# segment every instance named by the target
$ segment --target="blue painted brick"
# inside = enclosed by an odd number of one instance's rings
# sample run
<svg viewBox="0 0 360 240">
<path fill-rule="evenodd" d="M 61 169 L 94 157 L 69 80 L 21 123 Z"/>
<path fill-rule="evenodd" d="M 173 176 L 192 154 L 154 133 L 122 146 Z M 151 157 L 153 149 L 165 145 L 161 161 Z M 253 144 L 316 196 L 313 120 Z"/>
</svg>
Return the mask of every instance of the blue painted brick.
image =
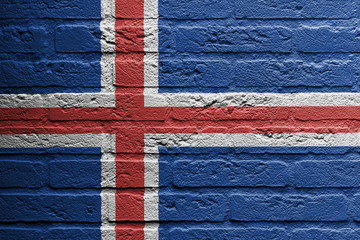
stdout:
<svg viewBox="0 0 360 240">
<path fill-rule="evenodd" d="M 56 28 L 56 33 L 55 44 L 57 52 L 75 52 L 73 53 L 82 52 L 101 52 L 100 40 L 101 34 L 99 26 L 91 26 L 91 23 L 86 25 L 62 25 Z"/>
<path fill-rule="evenodd" d="M 69 227 L 59 228 L 53 228 L 47 229 L 49 228 L 39 226 L 39 228 L 23 228 L 19 227 L 15 228 L 0 228 L 0 239 L 13 240 L 38 240 L 42 239 L 51 240 L 66 240 L 70 239 L 75 240 L 84 240 L 101 239 L 101 233 L 100 228 L 91 228 L 83 227 L 73 228 Z"/>
<path fill-rule="evenodd" d="M 0 7 L 1 11 L 0 18 L 50 18 L 73 19 L 101 19 L 101 1 L 99 0 L 32 0 L 5 0 L 0 2 Z"/>
<path fill-rule="evenodd" d="M 317 196 L 297 195 L 232 195 L 230 205 L 231 219 L 239 221 L 344 221 L 348 219 L 347 213 L 348 207 L 348 203 L 345 197 L 341 195 L 321 195 Z"/>
<path fill-rule="evenodd" d="M 329 26 L 313 27 L 308 26 L 304 26 L 297 30 L 295 36 L 296 40 L 297 48 L 300 52 L 331 52 L 359 52 L 360 46 L 359 30 L 355 28 L 349 28 L 345 27 L 341 28 L 333 28 Z"/>
<path fill-rule="evenodd" d="M 226 199 L 223 195 L 217 194 L 159 194 L 159 219 L 163 221 L 220 221 L 224 220 L 226 212 Z"/>
<path fill-rule="evenodd" d="M 70 195 L 15 195 L 5 194 L 0 196 L 0 221 L 6 222 L 23 221 L 37 221 L 60 222 L 101 222 L 101 200 L 100 195 L 88 195 L 82 194 Z"/>
<path fill-rule="evenodd" d="M 12 24 L 8 26 L 0 26 L 0 52 L 5 53 L 30 53 L 45 52 L 48 47 L 53 43 L 53 39 L 49 32 L 46 28 L 42 27 L 30 26 L 17 26 Z"/>
<path fill-rule="evenodd" d="M 27 228 L 13 228 L 9 227 L 11 228 L 0 228 L 0 239 L 7 240 L 20 240 L 18 239 L 25 240 L 35 240 L 45 239 L 46 232 L 45 231 L 41 229 Z"/>
<path fill-rule="evenodd" d="M 202 87 L 200 86 L 220 87 L 229 86 L 231 82 L 231 66 L 229 62 L 225 61 L 160 61 L 159 64 L 160 71 L 161 73 L 159 83 L 161 86 L 178 87 L 176 86 L 187 87 Z"/>
<path fill-rule="evenodd" d="M 237 18 L 269 19 L 301 19 L 305 18 L 324 19 L 336 19 L 340 18 L 347 19 L 355 15 L 357 6 L 354 1 L 342 0 L 299 0 L 295 1 L 291 0 L 254 0 L 250 1 L 244 0 L 235 0 L 235 10 Z"/>
<path fill-rule="evenodd" d="M 342 229 L 319 229 L 314 228 L 310 229 L 298 229 L 292 232 L 291 235 L 290 240 L 305 240 L 303 239 L 310 240 L 356 240 L 360 239 L 360 231 L 358 230 L 352 230 L 348 228 Z"/>
<path fill-rule="evenodd" d="M 100 90 L 101 80 L 101 68 L 99 62 L 71 61 L 50 61 L 32 62 L 10 61 L 4 61 L 0 63 L 2 67 L 0 69 L 0 80 L 1 82 L 0 93 L 48 93 L 52 91 L 55 92 L 76 92 L 80 89 L 86 88 L 88 92 Z"/>
<path fill-rule="evenodd" d="M 19 161 L 0 161 L 0 187 L 25 187 L 29 188 L 40 187 L 45 186 L 48 180 L 48 174 L 46 166 L 44 164 L 35 162 Z"/>
<path fill-rule="evenodd" d="M 290 52 L 292 49 L 292 33 L 289 29 L 282 27 L 223 27 L 215 26 L 203 27 L 183 26 L 178 28 L 176 35 L 176 46 L 178 51 L 185 52 Z"/>
<path fill-rule="evenodd" d="M 217 19 L 226 18 L 230 16 L 232 12 L 232 6 L 229 0 L 209 0 L 205 1 L 191 0 L 159 0 L 159 16 L 164 18 L 175 19 Z"/>
<path fill-rule="evenodd" d="M 160 19 L 159 21 L 159 27 L 158 25 L 159 30 L 158 34 L 159 40 L 158 51 L 161 52 L 165 53 L 168 52 L 175 52 L 176 48 L 174 28 L 164 25 L 160 25 Z"/>
<path fill-rule="evenodd" d="M 356 196 L 355 194 L 353 200 L 354 212 L 354 217 L 355 221 L 360 222 L 360 194 L 356 194 Z"/>
<path fill-rule="evenodd" d="M 101 166 L 100 161 L 53 161 L 49 163 L 50 179 L 50 185 L 55 188 L 101 188 Z"/>
<path fill-rule="evenodd" d="M 319 87 L 329 86 L 330 87 L 345 86 L 352 87 L 355 81 L 354 77 L 356 70 L 354 66 L 351 62 L 337 61 L 327 61 L 319 63 L 296 61 L 269 61 L 261 60 L 259 61 L 237 61 L 233 72 L 236 77 L 234 85 L 241 87 L 253 87 L 251 86 L 266 87 L 271 92 L 269 87 L 276 86 L 296 87 L 300 86 Z"/>
<path fill-rule="evenodd" d="M 196 187 L 219 186 L 248 186 L 252 187 L 259 186 L 270 186 L 274 187 L 277 186 L 279 187 L 287 185 L 288 177 L 287 165 L 281 162 L 246 161 L 234 161 L 230 162 L 226 161 L 178 161 L 175 163 L 174 174 L 174 184 L 179 187 Z"/>
<path fill-rule="evenodd" d="M 272 239 L 281 240 L 288 240 L 285 229 L 273 228 L 268 229 L 254 228 L 219 228 L 215 227 L 213 228 L 189 228 L 191 229 L 177 228 L 173 229 L 170 233 L 171 239 L 176 240 L 194 240 L 201 239 L 222 240 L 226 239 L 237 240 L 268 240 Z"/>
<path fill-rule="evenodd" d="M 75 228 L 67 228 L 63 227 L 65 228 L 54 228 L 50 229 L 46 237 L 46 239 L 51 240 L 66 240 L 70 239 L 75 240 L 86 240 L 101 239 L 101 233 L 100 228 L 87 228 L 83 227 Z"/>
<path fill-rule="evenodd" d="M 360 161 L 303 161 L 295 164 L 294 171 L 295 185 L 299 187 L 360 187 Z"/>
</svg>

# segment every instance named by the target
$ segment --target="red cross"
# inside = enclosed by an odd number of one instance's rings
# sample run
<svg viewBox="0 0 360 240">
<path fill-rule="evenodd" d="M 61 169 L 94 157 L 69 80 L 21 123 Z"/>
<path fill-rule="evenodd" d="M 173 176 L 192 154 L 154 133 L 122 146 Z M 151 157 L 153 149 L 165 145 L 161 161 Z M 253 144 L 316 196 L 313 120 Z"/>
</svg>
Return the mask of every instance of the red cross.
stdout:
<svg viewBox="0 0 360 240">
<path fill-rule="evenodd" d="M 117 225 L 117 238 L 121 239 L 122 234 L 127 234 L 127 229 L 132 229 L 133 239 L 143 239 L 143 223 L 136 223 L 144 220 L 144 206 L 139 205 L 135 206 L 136 211 L 129 212 L 120 206 L 129 204 L 127 199 L 122 198 L 121 193 L 135 193 L 141 198 L 144 193 L 144 165 L 142 161 L 144 157 L 144 133 L 151 133 L 276 133 L 309 132 L 325 133 L 340 132 L 360 132 L 360 107 L 354 107 L 218 107 L 198 108 L 176 107 L 144 107 L 143 87 L 144 83 L 143 61 L 144 53 L 144 43 L 143 20 L 135 19 L 116 20 L 115 28 L 121 31 L 124 27 L 133 26 L 134 33 L 137 37 L 134 46 L 138 52 L 123 53 L 119 51 L 116 56 L 116 106 L 111 108 L 30 108 L 0 109 L 0 134 L 78 134 L 89 133 L 94 134 L 105 133 L 116 134 L 117 171 L 127 172 L 134 178 L 123 181 L 117 180 L 116 213 L 118 221 L 131 219 L 134 223 Z M 143 0 L 139 0 L 134 3 L 122 0 L 116 0 L 117 6 L 121 6 L 122 14 L 143 17 Z M 117 34 L 116 41 L 116 49 L 122 49 L 126 44 Z M 118 216 L 125 216 L 129 219 L 122 219 Z M 123 161 L 128 159 L 128 163 Z"/>
</svg>

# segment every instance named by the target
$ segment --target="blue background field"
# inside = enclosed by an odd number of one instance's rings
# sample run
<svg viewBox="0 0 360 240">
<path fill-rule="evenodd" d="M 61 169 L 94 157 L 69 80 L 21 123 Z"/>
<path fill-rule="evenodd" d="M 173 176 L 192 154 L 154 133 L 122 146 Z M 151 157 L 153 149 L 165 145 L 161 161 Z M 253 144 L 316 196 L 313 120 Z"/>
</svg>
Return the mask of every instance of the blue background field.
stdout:
<svg viewBox="0 0 360 240">
<path fill-rule="evenodd" d="M 101 47 L 100 42 L 101 34 L 100 30 L 101 10 L 101 0 L 89 0 L 59 1 L 53 0 L 41 1 L 13 0 L 11 1 L 1 1 L 0 7 L 0 94 L 9 93 L 18 93 L 39 94 L 74 92 L 78 93 L 87 92 L 99 92 L 101 88 L 101 69 L 100 65 L 101 55 Z"/>
<path fill-rule="evenodd" d="M 358 190 L 360 183 L 360 147 L 277 147 L 205 148 L 177 147 L 167 148 L 159 147 L 160 155 L 160 187 L 159 195 L 160 239 L 315 239 L 321 239 L 326 236 L 330 239 L 356 239 L 360 236 L 360 232 L 349 230 L 358 225 L 360 213 Z"/>
<path fill-rule="evenodd" d="M 38 148 L 34 149 L 0 149 L 0 230 L 0 239 L 101 239 L 100 227 L 101 223 L 101 200 L 100 196 L 101 166 L 101 152 L 99 148 L 53 148 L 47 149 Z"/>
<path fill-rule="evenodd" d="M 277 0 L 266 1 L 260 0 L 249 1 L 241 0 L 211 0 L 205 1 L 185 0 L 181 1 L 173 0 L 159 0 L 159 7 L 159 84 L 161 93 L 192 92 L 263 92 L 286 93 L 309 92 L 359 92 L 359 57 L 360 41 L 358 37 L 357 21 L 354 21 L 358 15 L 359 7 L 358 1 L 338 0 L 303 1 Z"/>
</svg>

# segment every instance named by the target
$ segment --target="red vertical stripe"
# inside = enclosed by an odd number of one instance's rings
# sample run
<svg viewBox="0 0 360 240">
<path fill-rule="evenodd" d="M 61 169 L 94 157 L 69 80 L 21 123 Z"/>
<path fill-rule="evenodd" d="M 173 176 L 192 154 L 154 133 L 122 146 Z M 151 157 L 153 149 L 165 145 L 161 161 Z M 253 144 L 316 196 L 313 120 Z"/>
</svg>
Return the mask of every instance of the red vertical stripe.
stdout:
<svg viewBox="0 0 360 240">
<path fill-rule="evenodd" d="M 143 19 L 144 15 L 144 0 L 115 0 L 115 15 L 117 19 L 115 25 L 115 37 L 116 47 L 115 70 L 116 78 L 115 83 L 117 87 L 116 94 L 142 94 L 142 89 L 144 85 L 144 23 Z M 116 186 L 118 189 L 115 196 L 116 212 L 116 221 L 144 221 L 144 133 L 135 128 L 131 130 L 128 129 L 117 134 L 116 141 L 116 150 L 118 154 L 116 158 Z M 115 229 L 116 233 L 116 239 L 144 239 L 144 223 L 133 226 L 129 226 L 118 223 Z M 118 107 L 127 105 L 130 99 L 118 96 L 116 98 L 116 106 Z M 131 104 L 140 111 L 143 106 L 143 97 L 141 97 Z"/>
</svg>

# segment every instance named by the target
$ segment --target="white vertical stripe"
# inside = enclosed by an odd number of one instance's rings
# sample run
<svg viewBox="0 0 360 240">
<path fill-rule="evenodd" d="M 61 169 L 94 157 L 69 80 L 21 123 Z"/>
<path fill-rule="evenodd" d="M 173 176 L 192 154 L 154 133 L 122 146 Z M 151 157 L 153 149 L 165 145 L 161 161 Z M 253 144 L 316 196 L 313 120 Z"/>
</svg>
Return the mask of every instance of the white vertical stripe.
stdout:
<svg viewBox="0 0 360 240">
<path fill-rule="evenodd" d="M 101 228 L 101 239 L 104 240 L 116 240 L 116 237 L 115 224 L 109 224 L 105 225 L 102 225 Z"/>
<path fill-rule="evenodd" d="M 101 194 L 102 206 L 102 219 L 101 232 L 102 240 L 115 240 L 116 238 L 115 223 L 109 223 L 109 221 L 111 221 L 115 219 L 115 196 L 116 190 L 114 189 L 108 190 L 110 189 L 103 189 Z"/>
<path fill-rule="evenodd" d="M 115 20 L 114 16 L 115 16 L 114 10 L 115 0 L 101 0 L 101 17 L 102 19 L 100 25 L 100 29 L 102 34 L 101 41 L 102 58 L 101 59 L 101 92 L 110 92 L 115 93 L 115 52 Z"/>
<path fill-rule="evenodd" d="M 147 19 L 157 19 L 158 17 L 158 0 L 144 0 L 144 18 Z"/>
<path fill-rule="evenodd" d="M 158 207 L 159 203 L 158 188 L 145 188 L 144 199 L 144 220 L 147 221 L 158 221 L 159 219 L 159 209 Z"/>
<path fill-rule="evenodd" d="M 144 221 L 159 221 L 159 194 L 158 196 L 159 187 L 158 189 L 159 183 L 159 154 L 157 150 L 154 154 L 145 154 L 144 160 L 145 170 L 145 182 L 144 205 Z M 159 240 L 159 235 L 158 231 L 159 223 L 145 223 L 144 234 L 144 240 Z M 147 145 L 145 137 L 145 146 Z"/>
<path fill-rule="evenodd" d="M 110 210 L 109 205 L 113 198 L 114 193 L 110 192 L 103 188 L 110 187 L 114 187 L 115 185 L 116 174 L 115 163 L 115 157 L 111 154 L 103 153 L 101 160 L 101 167 L 102 171 L 101 176 L 101 188 L 102 186 L 101 195 L 101 216 L 102 222 L 101 231 L 103 240 L 108 240 L 112 239 L 115 240 L 115 228 L 109 227 L 109 212 Z"/>
<path fill-rule="evenodd" d="M 144 43 L 144 48 L 145 52 L 144 61 L 144 92 L 145 96 L 154 94 L 157 95 L 158 91 L 158 63 L 159 59 L 158 46 L 159 42 L 158 35 L 158 0 L 144 0 L 144 36 L 145 34 Z M 145 104 L 147 102 L 145 98 Z"/>
<path fill-rule="evenodd" d="M 114 10 L 115 0 L 101 0 L 101 15 L 102 19 L 100 25 L 100 29 L 102 34 L 101 43 L 102 56 L 101 59 L 101 92 L 111 92 L 115 97 L 115 25 Z M 116 240 L 115 224 L 109 224 L 109 217 L 110 213 L 115 214 L 115 196 L 116 190 L 106 190 L 102 189 L 101 195 L 102 203 L 102 207 L 101 211 L 102 217 L 101 236 L 102 240 Z M 101 160 L 101 170 L 102 168 L 101 185 L 103 189 L 108 187 L 115 188 L 116 186 L 116 173 L 115 154 L 107 154 L 103 153 Z M 109 139 L 108 145 L 113 147 L 115 153 L 115 150 L 116 142 L 115 135 Z M 115 107 L 115 100 L 113 105 Z"/>
<path fill-rule="evenodd" d="M 159 185 L 159 164 L 158 160 L 159 158 L 158 154 L 145 154 L 144 161 L 144 165 L 145 169 L 144 174 L 144 186 L 147 187 L 158 187 Z"/>
<path fill-rule="evenodd" d="M 159 223 L 147 223 L 145 224 L 144 233 L 144 240 L 158 240 L 159 238 L 159 233 L 158 231 Z"/>
<path fill-rule="evenodd" d="M 144 49 L 145 53 L 144 60 L 144 94 L 157 94 L 157 88 L 150 88 L 154 86 L 158 86 L 158 31 L 158 0 L 144 0 L 144 32 L 145 36 L 144 41 Z M 144 161 L 145 170 L 144 175 L 145 182 L 144 183 L 145 187 L 144 200 L 144 221 L 159 221 L 159 212 L 158 208 L 159 202 L 158 190 L 159 182 L 159 165 L 158 161 L 159 157 L 158 152 L 154 154 L 145 154 Z M 159 239 L 158 229 L 159 223 L 146 223 L 144 230 L 145 240 L 155 240 Z"/>
<path fill-rule="evenodd" d="M 103 153 L 101 159 L 101 165 L 102 173 L 101 186 L 104 188 L 115 188 L 116 186 L 116 171 L 115 154 L 109 153 L 111 154 L 105 153 Z"/>
<path fill-rule="evenodd" d="M 116 221 L 116 200 L 115 202 L 116 189 L 111 189 L 106 192 L 107 198 L 107 214 L 108 220 L 112 222 Z"/>
<path fill-rule="evenodd" d="M 101 193 L 101 206 L 102 224 L 100 229 L 101 231 L 101 239 L 104 240 L 116 240 L 115 224 L 113 224 L 109 223 L 109 209 L 110 211 L 109 205 L 110 201 L 114 195 L 113 193 L 109 193 L 109 191 L 104 191 L 104 189 Z"/>
</svg>

